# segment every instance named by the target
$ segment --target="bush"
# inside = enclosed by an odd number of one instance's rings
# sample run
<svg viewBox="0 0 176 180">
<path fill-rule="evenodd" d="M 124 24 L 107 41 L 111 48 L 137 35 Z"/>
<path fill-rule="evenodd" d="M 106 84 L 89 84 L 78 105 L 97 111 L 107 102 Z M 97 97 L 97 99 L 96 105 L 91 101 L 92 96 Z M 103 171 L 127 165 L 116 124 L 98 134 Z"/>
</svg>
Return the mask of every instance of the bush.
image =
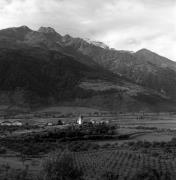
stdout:
<svg viewBox="0 0 176 180">
<path fill-rule="evenodd" d="M 68 149 L 71 151 L 76 152 L 83 151 L 96 150 L 100 148 L 100 146 L 98 144 L 86 142 L 87 141 L 83 142 L 73 142 L 75 141 L 71 142 L 72 143 L 68 144 Z"/>
<path fill-rule="evenodd" d="M 7 164 L 8 165 L 3 165 L 0 167 L 1 173 L 2 171 L 0 178 L 2 180 L 38 180 L 31 174 L 30 173 L 27 165 L 24 169 L 16 170 L 18 169 L 13 169 Z"/>
<path fill-rule="evenodd" d="M 106 172 L 102 175 L 100 179 L 103 180 L 118 180 L 119 179 L 119 175 L 114 173 L 115 172 L 108 171 Z"/>
<path fill-rule="evenodd" d="M 7 150 L 3 147 L 1 147 L 0 150 L 0 154 L 5 154 Z"/>
</svg>

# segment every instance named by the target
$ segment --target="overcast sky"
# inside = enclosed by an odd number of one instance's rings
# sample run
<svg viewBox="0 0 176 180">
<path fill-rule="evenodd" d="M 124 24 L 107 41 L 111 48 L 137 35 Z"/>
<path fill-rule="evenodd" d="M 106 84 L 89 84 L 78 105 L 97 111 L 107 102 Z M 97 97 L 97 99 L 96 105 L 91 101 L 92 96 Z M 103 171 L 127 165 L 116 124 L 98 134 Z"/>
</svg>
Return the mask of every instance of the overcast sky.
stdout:
<svg viewBox="0 0 176 180">
<path fill-rule="evenodd" d="M 27 25 L 32 29 L 36 30 L 41 26 L 51 26 L 62 35 L 69 34 L 75 37 L 79 36 L 80 37 L 101 41 L 114 48 L 119 49 L 136 51 L 142 48 L 146 48 L 156 52 L 169 58 L 176 61 L 176 0 L 0 0 L 0 29 L 15 26 Z"/>
</svg>

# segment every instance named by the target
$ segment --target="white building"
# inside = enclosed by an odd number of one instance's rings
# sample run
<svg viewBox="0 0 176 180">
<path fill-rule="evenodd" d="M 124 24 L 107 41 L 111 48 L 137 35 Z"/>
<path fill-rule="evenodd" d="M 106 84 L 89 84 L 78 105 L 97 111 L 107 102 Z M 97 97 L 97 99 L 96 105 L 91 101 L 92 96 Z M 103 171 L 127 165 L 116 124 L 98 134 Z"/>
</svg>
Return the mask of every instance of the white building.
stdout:
<svg viewBox="0 0 176 180">
<path fill-rule="evenodd" d="M 78 117 L 77 124 L 81 125 L 83 122 L 83 117 L 81 115 Z"/>
<path fill-rule="evenodd" d="M 3 121 L 2 123 L 1 121 L 1 126 L 11 126 L 13 124 L 9 121 Z"/>
<path fill-rule="evenodd" d="M 96 120 L 92 119 L 89 121 L 93 124 L 96 124 Z"/>
<path fill-rule="evenodd" d="M 47 125 L 48 126 L 53 126 L 53 123 L 52 122 L 48 122 Z"/>
<path fill-rule="evenodd" d="M 21 121 L 15 121 L 11 123 L 13 124 L 11 125 L 16 126 L 22 126 L 23 125 Z"/>
</svg>

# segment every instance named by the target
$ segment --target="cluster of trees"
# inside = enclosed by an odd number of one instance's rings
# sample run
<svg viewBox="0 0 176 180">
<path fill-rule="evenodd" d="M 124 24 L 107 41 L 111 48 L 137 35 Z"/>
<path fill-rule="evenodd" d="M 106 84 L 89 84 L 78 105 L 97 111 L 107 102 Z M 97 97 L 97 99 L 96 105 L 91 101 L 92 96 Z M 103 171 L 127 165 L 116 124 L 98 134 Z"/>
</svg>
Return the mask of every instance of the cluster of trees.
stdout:
<svg viewBox="0 0 176 180">
<path fill-rule="evenodd" d="M 174 147 L 172 148 L 176 147 L 176 138 L 172 138 L 172 140 L 167 142 L 161 141 L 163 142 L 154 142 L 156 141 L 152 142 L 146 141 L 141 141 L 133 142 L 133 141 L 128 143 L 129 146 L 133 146 L 134 147 L 137 149 L 144 148 L 151 148 L 149 147 L 154 148 L 158 148 L 162 149 L 165 148 L 169 148 L 170 146 L 170 148 Z"/>
<path fill-rule="evenodd" d="M 154 157 L 159 157 L 164 159 L 169 157 L 170 158 L 174 157 L 175 155 L 176 142 L 176 138 L 174 138 L 170 141 L 166 142 L 156 142 L 142 141 L 132 142 L 128 142 L 128 146 L 129 146 L 131 150 L 136 150 L 141 152 L 144 153 L 148 154 Z"/>
<path fill-rule="evenodd" d="M 36 125 L 31 125 L 25 124 L 21 126 L 8 126 L 6 125 L 0 126 L 0 133 L 2 134 L 7 133 L 11 133 L 15 131 L 21 130 L 36 129 L 39 127 Z"/>
<path fill-rule="evenodd" d="M 84 141 L 79 142 L 79 141 L 77 142 L 72 142 L 67 144 L 67 147 L 69 151 L 73 152 L 88 151 L 93 150 L 97 150 L 101 148 L 102 147 L 98 144 Z"/>
<path fill-rule="evenodd" d="M 116 130 L 114 126 L 107 124 L 97 124 L 99 125 L 92 126 L 89 128 L 78 128 L 64 129 L 62 130 L 58 129 L 50 131 L 37 133 L 32 134 L 22 135 L 18 137 L 6 137 L 1 139 L 0 142 L 3 146 L 18 152 L 29 155 L 45 154 L 55 149 L 62 149 L 64 148 L 60 146 L 60 144 L 74 142 L 76 143 L 68 147 L 72 151 L 77 151 L 93 149 L 97 149 L 99 148 L 97 145 L 93 144 L 89 144 L 85 141 L 85 142 L 81 144 L 75 142 L 78 141 L 81 140 L 100 140 L 118 138 L 119 135 L 114 135 L 115 131 Z"/>
</svg>

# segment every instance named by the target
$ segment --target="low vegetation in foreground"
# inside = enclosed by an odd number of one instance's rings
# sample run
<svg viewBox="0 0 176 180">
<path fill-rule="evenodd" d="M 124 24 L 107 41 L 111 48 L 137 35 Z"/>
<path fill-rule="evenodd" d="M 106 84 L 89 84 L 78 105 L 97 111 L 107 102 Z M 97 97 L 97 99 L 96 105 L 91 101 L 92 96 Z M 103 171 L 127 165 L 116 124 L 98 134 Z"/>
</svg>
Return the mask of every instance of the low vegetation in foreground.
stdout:
<svg viewBox="0 0 176 180">
<path fill-rule="evenodd" d="M 142 154 L 137 154 L 125 151 L 115 150 L 107 151 L 109 150 L 103 150 L 101 151 L 97 151 L 77 153 L 72 153 L 68 151 L 54 153 L 44 160 L 42 164 L 42 169 L 37 173 L 31 174 L 27 167 L 24 169 L 19 171 L 12 169 L 8 166 L 4 166 L 4 172 L 1 176 L 1 179 L 4 180 L 8 179 L 9 180 L 174 180 L 175 175 L 176 171 L 176 163 L 172 161 L 163 161 L 159 159 L 146 156 Z"/>
</svg>

